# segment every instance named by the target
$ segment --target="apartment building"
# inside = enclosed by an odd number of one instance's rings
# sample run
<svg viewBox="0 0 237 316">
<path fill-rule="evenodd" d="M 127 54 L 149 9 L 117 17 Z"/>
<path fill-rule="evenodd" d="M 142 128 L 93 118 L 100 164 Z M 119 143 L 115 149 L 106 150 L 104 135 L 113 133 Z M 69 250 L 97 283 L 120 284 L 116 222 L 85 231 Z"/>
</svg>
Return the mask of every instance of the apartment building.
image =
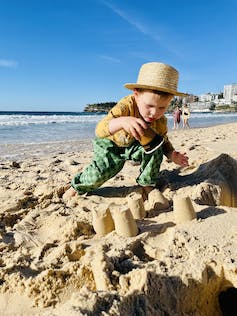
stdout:
<svg viewBox="0 0 237 316">
<path fill-rule="evenodd" d="M 223 96 L 225 100 L 230 102 L 235 100 L 236 99 L 237 91 L 237 84 L 232 84 L 228 85 L 224 85 L 224 91 Z"/>
</svg>

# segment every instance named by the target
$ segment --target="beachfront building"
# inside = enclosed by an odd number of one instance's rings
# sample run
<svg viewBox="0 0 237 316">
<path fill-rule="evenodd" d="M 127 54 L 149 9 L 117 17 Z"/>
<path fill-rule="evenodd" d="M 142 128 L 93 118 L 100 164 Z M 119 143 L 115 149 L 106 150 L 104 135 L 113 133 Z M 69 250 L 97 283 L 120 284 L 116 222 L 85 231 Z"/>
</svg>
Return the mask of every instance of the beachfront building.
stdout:
<svg viewBox="0 0 237 316">
<path fill-rule="evenodd" d="M 190 108 L 190 111 L 193 112 L 209 112 L 211 107 L 212 107 L 213 103 L 212 101 L 208 101 L 204 102 L 202 101 L 199 101 L 195 102 L 191 102 L 188 104 Z"/>
<path fill-rule="evenodd" d="M 216 102 L 216 100 L 218 100 L 220 94 L 214 93 L 210 93 L 210 92 L 208 93 L 199 95 L 197 98 L 196 102 L 189 102 L 190 110 L 193 112 L 206 112 L 210 111 L 210 110 Z"/>
<path fill-rule="evenodd" d="M 237 101 L 237 84 L 232 84 L 230 85 L 224 85 L 224 92 L 214 93 L 209 92 L 207 93 L 196 96 L 192 95 L 182 98 L 182 103 L 187 103 L 190 108 L 191 112 L 207 112 L 216 109 L 216 110 L 220 110 L 221 108 L 225 108 L 225 109 L 229 107 L 231 109 L 236 107 Z"/>
<path fill-rule="evenodd" d="M 233 100 L 235 102 L 237 102 L 237 92 L 233 97 L 232 101 Z"/>
<path fill-rule="evenodd" d="M 224 99 L 230 103 L 235 100 L 237 93 L 237 84 L 231 84 L 229 85 L 224 85 Z"/>
<path fill-rule="evenodd" d="M 210 102 L 216 99 L 216 95 L 217 96 L 219 95 L 212 93 L 206 93 L 208 94 L 203 94 L 199 95 L 199 101 L 202 102 Z"/>
</svg>

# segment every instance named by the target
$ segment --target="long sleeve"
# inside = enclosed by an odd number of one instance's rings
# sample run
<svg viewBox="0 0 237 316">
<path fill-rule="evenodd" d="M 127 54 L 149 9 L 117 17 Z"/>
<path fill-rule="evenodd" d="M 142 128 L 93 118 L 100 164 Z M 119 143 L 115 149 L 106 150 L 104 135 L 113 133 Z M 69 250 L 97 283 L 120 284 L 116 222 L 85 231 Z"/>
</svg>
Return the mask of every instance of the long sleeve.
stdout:
<svg viewBox="0 0 237 316">
<path fill-rule="evenodd" d="M 115 105 L 101 121 L 97 124 L 96 131 L 96 136 L 102 138 L 106 137 L 111 136 L 109 130 L 109 122 L 114 118 L 120 117 L 123 116 L 128 116 L 130 115 L 128 106 L 127 105 L 127 104 L 122 102 L 122 99 L 120 102 Z"/>
<path fill-rule="evenodd" d="M 125 97 L 118 102 L 101 121 L 97 124 L 96 131 L 96 136 L 101 138 L 105 138 L 106 137 L 114 142 L 120 147 L 127 147 L 134 141 L 134 137 L 122 129 L 112 135 L 110 134 L 109 129 L 109 122 L 114 118 L 115 118 L 123 116 L 127 116 L 140 117 L 133 95 L 128 95 L 130 96 Z"/>
</svg>

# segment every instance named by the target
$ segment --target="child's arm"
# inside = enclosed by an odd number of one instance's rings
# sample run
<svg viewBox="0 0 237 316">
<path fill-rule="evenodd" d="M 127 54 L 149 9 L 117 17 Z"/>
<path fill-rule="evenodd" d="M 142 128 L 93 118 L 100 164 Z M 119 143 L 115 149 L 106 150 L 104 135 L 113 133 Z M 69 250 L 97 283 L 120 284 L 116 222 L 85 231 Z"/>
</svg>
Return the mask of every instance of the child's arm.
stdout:
<svg viewBox="0 0 237 316">
<path fill-rule="evenodd" d="M 130 116 L 120 116 L 122 117 L 113 118 L 113 119 L 109 121 L 109 126 L 108 124 L 110 134 L 112 135 L 118 131 L 122 129 L 123 129 L 128 133 L 132 135 L 135 139 L 139 140 L 140 138 L 144 133 L 144 129 L 147 129 L 147 124 L 140 118 L 138 118 Z"/>
</svg>

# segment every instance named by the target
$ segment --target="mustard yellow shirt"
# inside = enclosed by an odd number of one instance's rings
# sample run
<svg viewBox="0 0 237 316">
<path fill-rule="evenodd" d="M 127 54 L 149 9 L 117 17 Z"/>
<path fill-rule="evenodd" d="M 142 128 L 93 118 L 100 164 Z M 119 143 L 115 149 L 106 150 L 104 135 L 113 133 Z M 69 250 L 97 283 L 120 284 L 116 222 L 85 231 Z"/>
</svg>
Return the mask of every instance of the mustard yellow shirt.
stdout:
<svg viewBox="0 0 237 316">
<path fill-rule="evenodd" d="M 129 95 L 121 99 L 108 113 L 97 125 L 96 130 L 96 136 L 102 138 L 107 138 L 111 140 L 119 147 L 127 147 L 131 145 L 135 140 L 133 136 L 122 129 L 112 135 L 110 134 L 108 125 L 111 119 L 123 116 L 131 116 L 141 118 L 135 99 L 133 95 Z M 151 123 L 151 127 L 160 135 L 164 137 L 163 150 L 164 153 L 167 157 L 174 149 L 174 148 L 168 138 L 167 133 L 168 130 L 167 125 L 167 119 L 164 115 L 161 118 Z"/>
</svg>

